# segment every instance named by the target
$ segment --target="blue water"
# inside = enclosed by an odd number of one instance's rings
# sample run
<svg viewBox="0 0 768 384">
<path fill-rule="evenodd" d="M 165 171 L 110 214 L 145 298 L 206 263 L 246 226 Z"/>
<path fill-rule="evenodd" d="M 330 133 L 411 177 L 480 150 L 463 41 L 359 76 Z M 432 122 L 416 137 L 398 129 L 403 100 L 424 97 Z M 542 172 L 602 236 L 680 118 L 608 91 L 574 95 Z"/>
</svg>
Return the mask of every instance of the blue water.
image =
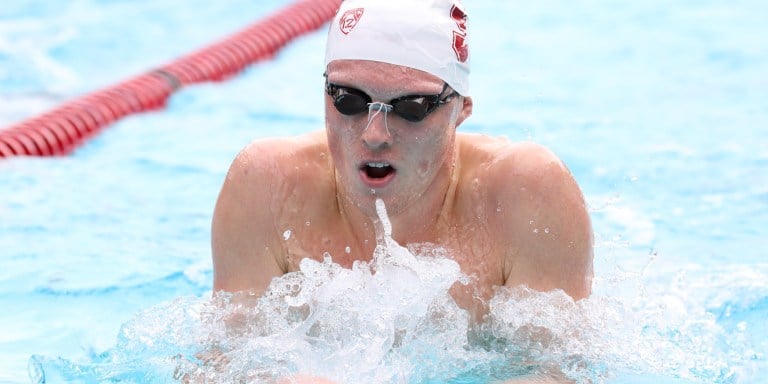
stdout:
<svg viewBox="0 0 768 384">
<path fill-rule="evenodd" d="M 585 325 L 574 343 L 545 346 L 542 361 L 549 362 L 581 356 L 587 368 L 574 368 L 574 377 L 605 377 L 608 383 L 754 383 L 768 380 L 768 54 L 768 3 L 761 1 L 550 2 L 466 2 L 470 16 L 474 113 L 462 130 L 544 143 L 565 160 L 586 194 L 596 233 L 596 275 L 593 298 L 564 312 Z M 292 43 L 273 60 L 259 64 L 228 82 L 189 87 L 174 96 L 165 110 L 132 116 L 113 125 L 73 155 L 62 159 L 18 158 L 0 161 L 0 346 L 0 382 L 27 383 L 30 356 L 45 368 L 49 382 L 78 380 L 82 382 L 168 380 L 173 355 L 193 356 L 198 341 L 216 334 L 216 327 L 200 328 L 193 321 L 205 309 L 211 286 L 209 228 L 213 204 L 228 166 L 239 149 L 254 138 L 302 133 L 322 127 L 323 31 Z M 65 3 L 6 1 L 0 9 L 0 128 L 41 112 L 71 98 L 153 68 L 231 33 L 284 5 L 286 1 L 177 2 L 84 0 Z M 455 370 L 456 381 L 504 375 L 493 370 L 506 353 L 444 356 L 418 337 L 394 354 L 382 355 L 389 365 L 368 371 L 327 362 L 324 367 L 292 361 L 293 367 L 324 373 L 349 382 L 371 381 L 385 370 L 405 375 L 390 377 L 390 382 L 439 382 L 438 368 L 469 362 Z M 555 306 L 562 298 L 509 292 L 499 296 L 497 327 L 492 334 L 526 343 L 525 330 L 536 324 L 559 339 L 563 318 L 531 315 L 530 309 Z M 262 342 L 276 347 L 289 339 L 259 337 L 255 332 L 249 340 L 236 339 L 229 354 L 246 367 L 259 367 L 275 355 L 252 356 Z M 457 328 L 434 328 L 429 336 L 455 345 Z M 363 307 L 325 312 L 329 316 L 353 313 L 364 320 L 374 316 Z M 284 346 L 284 353 L 319 353 L 300 346 Z M 362 326 L 349 332 L 354 336 L 379 337 Z M 441 292 L 425 288 L 422 293 L 439 301 Z M 364 284 L 372 279 L 363 270 L 354 275 Z M 407 370 L 407 361 L 422 368 Z"/>
</svg>

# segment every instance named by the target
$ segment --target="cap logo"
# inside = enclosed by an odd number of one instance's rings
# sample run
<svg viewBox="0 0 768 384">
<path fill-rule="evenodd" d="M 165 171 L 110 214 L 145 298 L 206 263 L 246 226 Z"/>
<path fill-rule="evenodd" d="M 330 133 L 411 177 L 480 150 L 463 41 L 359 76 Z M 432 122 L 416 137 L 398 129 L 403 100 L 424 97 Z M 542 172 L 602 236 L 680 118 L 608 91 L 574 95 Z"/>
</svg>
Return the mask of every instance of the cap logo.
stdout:
<svg viewBox="0 0 768 384">
<path fill-rule="evenodd" d="M 453 49 L 456 55 L 458 61 L 463 63 L 467 61 L 469 55 L 468 46 L 466 43 L 467 29 L 466 23 L 467 17 L 464 11 L 455 5 L 453 5 L 450 11 L 451 17 L 456 23 L 459 30 L 453 30 Z"/>
<path fill-rule="evenodd" d="M 346 35 L 355 27 L 361 18 L 364 12 L 364 8 L 356 8 L 347 10 L 340 18 L 339 22 L 339 26 L 342 33 Z"/>
</svg>

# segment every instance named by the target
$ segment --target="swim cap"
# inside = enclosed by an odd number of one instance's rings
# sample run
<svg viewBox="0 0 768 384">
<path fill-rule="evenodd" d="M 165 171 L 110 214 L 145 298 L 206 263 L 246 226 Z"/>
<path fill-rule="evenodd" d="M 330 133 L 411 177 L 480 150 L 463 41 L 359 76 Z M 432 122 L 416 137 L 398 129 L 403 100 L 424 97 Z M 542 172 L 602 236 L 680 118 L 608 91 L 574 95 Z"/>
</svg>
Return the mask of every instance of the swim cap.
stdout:
<svg viewBox="0 0 768 384">
<path fill-rule="evenodd" d="M 327 41 L 325 63 L 326 67 L 331 61 L 343 59 L 371 60 L 414 68 L 436 76 L 444 81 L 460 94 L 466 96 L 469 91 L 469 54 L 467 40 L 466 14 L 460 0 L 345 0 L 331 23 Z"/>
</svg>

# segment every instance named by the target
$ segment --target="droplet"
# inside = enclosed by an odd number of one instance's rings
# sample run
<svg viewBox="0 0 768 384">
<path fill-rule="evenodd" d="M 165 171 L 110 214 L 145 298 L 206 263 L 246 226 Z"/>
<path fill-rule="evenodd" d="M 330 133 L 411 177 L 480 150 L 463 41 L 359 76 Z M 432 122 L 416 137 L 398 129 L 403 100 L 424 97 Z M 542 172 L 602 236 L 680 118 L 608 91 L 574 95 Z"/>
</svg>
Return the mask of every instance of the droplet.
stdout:
<svg viewBox="0 0 768 384">
<path fill-rule="evenodd" d="M 283 231 L 283 236 L 284 240 L 288 240 L 291 236 L 291 232 L 292 233 L 290 229 Z"/>
<path fill-rule="evenodd" d="M 311 222 L 310 221 L 306 221 L 305 224 L 305 226 L 310 226 L 311 224 Z"/>
<path fill-rule="evenodd" d="M 547 226 L 544 230 L 544 232 L 548 234 L 550 231 L 548 227 Z"/>
<path fill-rule="evenodd" d="M 348 254 L 352 253 L 351 252 L 351 248 L 348 246 L 345 247 L 345 252 Z"/>
</svg>

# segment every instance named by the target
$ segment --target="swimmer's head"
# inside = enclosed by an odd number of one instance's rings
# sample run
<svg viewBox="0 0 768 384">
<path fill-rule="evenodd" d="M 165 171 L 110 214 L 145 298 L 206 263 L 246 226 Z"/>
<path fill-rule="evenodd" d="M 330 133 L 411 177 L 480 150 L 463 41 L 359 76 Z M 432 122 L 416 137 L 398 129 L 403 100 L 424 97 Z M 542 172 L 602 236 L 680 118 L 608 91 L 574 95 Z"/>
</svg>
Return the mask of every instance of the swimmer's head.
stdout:
<svg viewBox="0 0 768 384">
<path fill-rule="evenodd" d="M 345 59 L 378 61 L 412 68 L 429 73 L 441 79 L 462 96 L 469 96 L 469 52 L 467 40 L 467 29 L 466 14 L 460 0 L 344 0 L 331 24 L 327 41 L 325 63 L 326 67 L 331 61 Z"/>
</svg>

